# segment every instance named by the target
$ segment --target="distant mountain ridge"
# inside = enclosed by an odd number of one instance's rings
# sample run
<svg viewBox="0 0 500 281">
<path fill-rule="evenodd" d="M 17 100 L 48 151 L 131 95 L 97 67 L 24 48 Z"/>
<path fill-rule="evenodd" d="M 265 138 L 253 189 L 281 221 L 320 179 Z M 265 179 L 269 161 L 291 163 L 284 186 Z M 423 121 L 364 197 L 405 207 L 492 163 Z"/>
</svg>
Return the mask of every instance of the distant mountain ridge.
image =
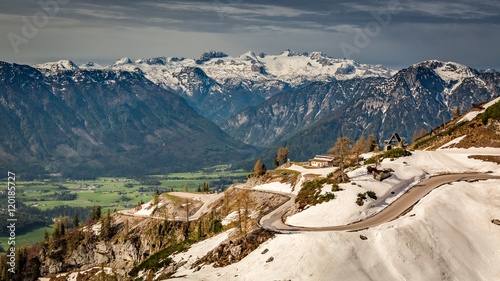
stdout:
<svg viewBox="0 0 500 281">
<path fill-rule="evenodd" d="M 470 109 L 473 103 L 479 103 L 491 100 L 500 95 L 500 73 L 480 73 L 474 69 L 455 63 L 432 60 L 413 65 L 408 68 L 401 70 L 391 78 L 385 79 L 378 84 L 335 109 L 332 113 L 302 130 L 271 146 L 256 157 L 250 160 L 248 164 L 259 158 L 267 164 L 271 164 L 274 156 L 279 147 L 286 146 L 290 149 L 290 154 L 297 160 L 306 160 L 313 155 L 326 152 L 333 144 L 338 137 L 344 135 L 354 140 L 362 135 L 366 136 L 373 133 L 381 141 L 388 138 L 396 131 L 410 142 L 414 131 L 424 129 L 428 130 L 443 123 L 443 117 L 438 113 L 444 109 L 447 121 L 451 119 L 451 111 L 458 107 L 463 111 Z M 263 116 L 254 116 L 255 123 L 249 122 L 243 122 L 248 128 L 259 127 L 259 123 L 274 121 L 272 115 L 263 121 L 259 120 Z M 262 113 L 268 107 L 277 108 L 286 107 L 287 101 L 281 101 L 274 104 L 266 104 L 254 110 Z M 312 96 L 320 96 L 324 93 L 320 92 L 308 92 Z M 300 112 L 300 108 L 288 107 L 292 111 Z M 245 135 L 238 136 L 233 134 L 236 138 L 244 140 Z M 237 132 L 234 126 L 230 132 Z M 295 97 L 290 96 L 289 100 L 293 101 Z M 287 115 L 294 115 L 290 111 Z"/>
<path fill-rule="evenodd" d="M 145 77 L 154 83 L 185 98 L 192 107 L 203 116 L 217 123 L 222 123 L 248 106 L 260 104 L 273 95 L 284 91 L 298 89 L 313 82 L 321 81 L 346 80 L 356 78 L 381 77 L 389 77 L 396 72 L 379 65 L 366 65 L 347 59 L 334 59 L 320 52 L 306 53 L 298 53 L 287 50 L 279 55 L 257 54 L 248 52 L 237 57 L 233 57 L 221 52 L 212 51 L 206 52 L 198 59 L 194 59 L 170 57 L 160 57 L 133 61 L 128 58 L 123 58 L 106 67 L 102 67 L 93 63 L 88 63 L 80 66 L 81 69 L 109 69 L 143 73 Z M 67 68 L 68 60 L 58 62 L 33 65 L 39 69 L 47 69 L 56 72 Z"/>
<path fill-rule="evenodd" d="M 246 143 L 258 146 L 268 146 L 286 138 L 327 116 L 346 103 L 368 91 L 383 81 L 383 78 L 368 78 L 362 79 L 354 78 L 356 79 L 334 81 L 330 82 L 314 82 L 302 88 L 296 90 L 279 93 L 270 98 L 260 105 L 249 107 L 229 119 L 220 125 L 222 129 L 230 135 Z"/>
<path fill-rule="evenodd" d="M 279 146 L 288 146 L 296 159 L 306 159 L 312 155 L 326 151 L 338 136 L 345 135 L 353 139 L 373 133 L 381 140 L 396 132 L 410 140 L 414 130 L 428 129 L 442 122 L 440 111 L 444 109 L 448 120 L 454 108 L 469 109 L 472 104 L 492 99 L 500 94 L 500 73 L 492 71 L 479 71 L 461 64 L 434 60 L 425 61 L 395 72 L 380 66 L 360 64 L 351 60 L 330 58 L 322 53 L 301 54 L 287 51 L 279 55 L 256 54 L 249 52 L 238 57 L 231 57 L 223 52 L 205 52 L 199 59 L 171 58 L 161 57 L 133 61 L 125 57 L 106 67 L 91 63 L 79 66 L 67 60 L 35 65 L 34 67 L 10 65 L 11 72 L 3 72 L 0 77 L 5 88 L 2 104 L 9 115 L 21 112 L 18 107 L 31 101 L 20 100 L 13 102 L 16 92 L 22 93 L 19 97 L 33 95 L 40 89 L 43 99 L 33 98 L 40 104 L 55 106 L 67 117 L 60 121 L 52 109 L 42 108 L 39 118 L 26 112 L 20 116 L 50 120 L 61 132 L 49 137 L 54 139 L 72 137 L 72 150 L 84 139 L 83 148 L 92 147 L 102 159 L 114 152 L 126 153 L 125 159 L 141 159 L 135 152 L 145 148 L 152 153 L 143 159 L 154 166 L 171 164 L 154 158 L 159 155 L 180 159 L 187 158 L 178 168 L 192 166 L 190 161 L 198 155 L 209 156 L 217 163 L 226 159 L 237 160 L 244 155 L 250 155 L 255 149 L 240 142 L 261 147 L 268 147 L 259 157 L 269 162 Z M 40 150 L 47 143 L 34 137 L 26 138 L 31 127 L 18 124 L 12 131 L 21 131 L 18 137 L 36 151 L 45 151 L 43 155 L 26 154 L 24 159 L 54 159 L 55 155 L 74 155 L 71 150 L 59 147 L 56 154 L 48 148 Z M 113 128 L 106 142 L 113 146 L 100 148 L 96 135 L 101 136 Z M 162 146 L 181 141 L 180 147 L 171 146 L 172 154 L 162 154 Z M 195 113 L 191 107 L 201 114 L 218 123 L 234 140 L 212 123 Z M 45 129 L 46 124 L 38 124 L 36 130 Z M 12 84 L 11 76 L 16 76 L 16 85 Z M 58 97 L 57 107 L 51 95 Z M 22 121 L 27 124 L 38 121 Z M 8 143 L 16 142 L 9 138 Z M 195 164 L 202 166 L 204 161 Z"/>
<path fill-rule="evenodd" d="M 253 148 L 231 138 L 210 121 L 200 116 L 180 97 L 156 85 L 137 72 L 108 69 L 104 70 L 95 69 L 83 70 L 68 62 L 40 70 L 27 66 L 0 62 L 0 112 L 2 131 L 0 138 L 0 167 L 34 175 L 50 173 L 61 173 L 65 176 L 84 177 L 98 175 L 126 175 L 160 173 L 195 169 L 209 165 L 228 162 L 256 153 Z"/>
</svg>

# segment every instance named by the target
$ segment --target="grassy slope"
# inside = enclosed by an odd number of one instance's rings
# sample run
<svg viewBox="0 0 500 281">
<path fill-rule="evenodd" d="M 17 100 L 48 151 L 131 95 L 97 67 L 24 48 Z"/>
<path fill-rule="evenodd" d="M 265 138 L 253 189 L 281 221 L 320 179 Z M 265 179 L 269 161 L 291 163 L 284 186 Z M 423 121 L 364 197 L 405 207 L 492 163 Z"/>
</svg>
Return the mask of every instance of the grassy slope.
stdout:
<svg viewBox="0 0 500 281">
<path fill-rule="evenodd" d="M 417 139 L 411 144 L 410 148 L 415 149 L 436 149 L 459 137 L 465 136 L 459 143 L 449 147 L 465 148 L 476 147 L 500 147 L 500 135 L 497 134 L 497 126 L 498 121 L 494 121 L 486 124 L 483 124 L 482 120 L 483 114 L 477 115 L 477 117 L 470 121 L 458 123 L 463 115 L 456 118 L 446 124 L 446 129 L 444 129 L 442 125 L 434 129 L 435 133 L 433 134 L 429 133 L 422 137 Z"/>
</svg>

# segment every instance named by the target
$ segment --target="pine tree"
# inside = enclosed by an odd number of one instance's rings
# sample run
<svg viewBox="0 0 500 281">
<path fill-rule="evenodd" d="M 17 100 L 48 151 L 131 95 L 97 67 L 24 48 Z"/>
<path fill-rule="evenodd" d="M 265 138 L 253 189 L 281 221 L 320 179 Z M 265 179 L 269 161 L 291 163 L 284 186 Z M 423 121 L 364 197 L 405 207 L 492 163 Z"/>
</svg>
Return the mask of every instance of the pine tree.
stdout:
<svg viewBox="0 0 500 281">
<path fill-rule="evenodd" d="M 64 232 L 62 222 L 58 219 L 56 219 L 54 223 L 52 234 L 52 239 L 57 239 L 61 236 L 62 236 Z"/>
<path fill-rule="evenodd" d="M 45 228 L 44 240 L 47 240 L 45 241 L 49 240 L 49 234 Z"/>
<path fill-rule="evenodd" d="M 203 192 L 210 192 L 210 190 L 208 182 L 204 182 L 203 188 Z"/>
<path fill-rule="evenodd" d="M 101 215 L 101 207 L 99 206 L 94 206 L 93 209 L 92 216 L 92 220 L 97 221 L 100 219 Z"/>
<path fill-rule="evenodd" d="M 278 154 L 276 154 L 274 160 L 273 164 L 274 164 L 275 167 L 278 167 L 280 164 L 280 162 L 278 158 Z"/>
<path fill-rule="evenodd" d="M 159 192 L 157 188 L 156 193 L 154 197 L 153 204 L 157 207 L 159 203 Z"/>
<path fill-rule="evenodd" d="M 440 110 L 438 114 L 438 116 L 441 115 L 443 116 L 443 127 L 445 131 L 446 129 L 446 114 L 447 110 L 445 109 L 441 110 Z"/>
<path fill-rule="evenodd" d="M 198 225 L 198 239 L 202 240 L 200 239 L 203 237 L 202 228 L 202 220 L 199 220 Z"/>
<path fill-rule="evenodd" d="M 201 192 L 202 190 L 201 191 L 201 186 L 199 184 L 197 192 Z"/>
<path fill-rule="evenodd" d="M 61 235 L 65 235 L 67 231 L 69 228 L 69 217 L 67 216 L 61 216 L 57 219 L 61 222 Z"/>
<path fill-rule="evenodd" d="M 107 239 L 111 237 L 112 235 L 111 230 L 111 226 L 112 222 L 111 221 L 111 217 L 109 209 L 108 209 L 107 213 L 104 217 L 102 221 L 101 232 L 101 238 L 103 239 Z"/>
<path fill-rule="evenodd" d="M 209 232 L 211 232 L 211 233 L 215 231 L 215 223 L 214 216 L 215 218 L 214 209 L 212 209 L 211 212 L 209 220 L 210 224 L 210 228 Z"/>
<path fill-rule="evenodd" d="M 79 213 L 75 212 L 74 220 L 73 222 L 74 228 L 78 228 L 79 224 L 79 221 L 78 214 Z"/>
</svg>

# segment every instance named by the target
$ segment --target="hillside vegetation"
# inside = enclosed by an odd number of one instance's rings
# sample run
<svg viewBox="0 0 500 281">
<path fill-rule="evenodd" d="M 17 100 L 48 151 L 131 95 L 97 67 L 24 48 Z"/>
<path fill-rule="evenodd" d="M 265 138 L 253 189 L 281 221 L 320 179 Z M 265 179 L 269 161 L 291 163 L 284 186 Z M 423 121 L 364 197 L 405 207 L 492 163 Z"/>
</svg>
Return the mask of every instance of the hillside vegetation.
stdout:
<svg viewBox="0 0 500 281">
<path fill-rule="evenodd" d="M 432 133 L 428 133 L 424 136 L 415 140 L 409 147 L 415 149 L 436 149 L 462 136 L 461 140 L 446 146 L 448 148 L 492 147 L 496 148 L 500 148 L 500 101 L 485 109 L 484 113 L 479 114 L 470 121 L 464 121 L 460 122 L 465 114 L 458 116 L 454 119 L 446 124 L 446 128 L 442 125 L 436 128 Z M 475 109 L 470 112 L 478 111 Z"/>
</svg>

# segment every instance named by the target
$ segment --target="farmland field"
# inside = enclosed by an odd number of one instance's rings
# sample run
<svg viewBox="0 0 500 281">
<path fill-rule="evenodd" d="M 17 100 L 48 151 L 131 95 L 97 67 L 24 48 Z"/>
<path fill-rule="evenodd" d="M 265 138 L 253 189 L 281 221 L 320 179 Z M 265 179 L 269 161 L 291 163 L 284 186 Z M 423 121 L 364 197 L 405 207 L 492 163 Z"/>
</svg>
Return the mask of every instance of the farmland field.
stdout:
<svg viewBox="0 0 500 281">
<path fill-rule="evenodd" d="M 109 177 L 98 178 L 94 180 L 52 180 L 16 181 L 16 200 L 23 203 L 31 208 L 36 208 L 40 210 L 50 210 L 58 206 L 85 207 L 101 206 L 103 212 L 131 208 L 141 202 L 151 201 L 157 190 L 161 193 L 172 191 L 183 191 L 186 184 L 189 192 L 196 192 L 203 187 L 204 183 L 208 183 L 211 191 L 220 192 L 232 184 L 246 181 L 246 172 L 241 170 L 235 171 L 227 171 L 225 166 L 217 166 L 204 171 L 184 173 L 173 173 L 166 175 L 158 175 L 146 176 L 141 178 Z M 41 226 L 18 230 L 21 235 L 17 236 L 16 246 L 27 244 L 33 244 L 44 239 L 44 230 L 51 232 L 48 221 L 45 226 Z M 0 230 L 0 241 L 5 246 L 6 240 L 4 230 Z M 0 191 L 7 191 L 7 182 L 0 182 Z M 5 208 L 6 202 L 0 202 L 0 207 Z M 5 214 L 3 209 L 0 214 Z M 22 220 L 22 216 L 17 219 Z"/>
<path fill-rule="evenodd" d="M 52 226 L 54 225 L 50 225 L 48 226 L 36 227 L 28 229 L 25 233 L 18 235 L 16 235 L 16 246 L 26 245 L 30 245 L 30 246 L 38 242 L 43 240 L 45 235 L 45 229 L 49 234 L 52 230 Z M 1 236 L 0 239 L 1 244 L 0 246 L 3 250 L 1 251 L 6 251 L 9 246 L 8 243 L 8 239 L 9 238 Z"/>
</svg>

